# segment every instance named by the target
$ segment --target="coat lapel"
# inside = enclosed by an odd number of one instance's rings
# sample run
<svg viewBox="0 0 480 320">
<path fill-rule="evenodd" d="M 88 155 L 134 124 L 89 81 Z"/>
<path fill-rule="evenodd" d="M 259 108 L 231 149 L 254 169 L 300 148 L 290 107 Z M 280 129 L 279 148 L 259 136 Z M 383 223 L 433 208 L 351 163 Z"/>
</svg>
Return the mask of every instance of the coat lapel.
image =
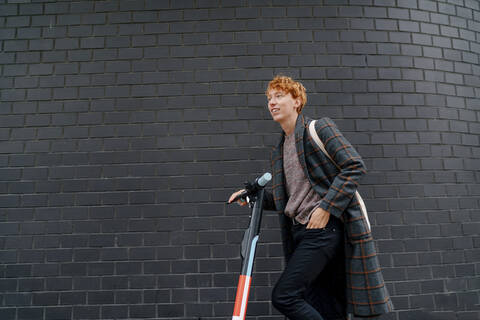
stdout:
<svg viewBox="0 0 480 320">
<path fill-rule="evenodd" d="M 307 169 L 305 156 L 304 145 L 304 137 L 306 126 L 306 122 L 307 122 L 305 118 L 302 114 L 300 114 L 297 119 L 296 125 L 295 128 L 295 135 L 296 149 L 299 161 L 302 168 L 307 179 L 309 179 L 308 169 Z"/>
<path fill-rule="evenodd" d="M 279 143 L 272 151 L 272 155 L 271 162 L 272 160 L 273 177 L 273 181 L 272 190 L 274 198 L 275 205 L 277 209 L 283 211 L 286 205 L 287 199 L 285 187 L 285 180 L 283 166 L 283 146 L 284 136 L 282 136 Z"/>
</svg>

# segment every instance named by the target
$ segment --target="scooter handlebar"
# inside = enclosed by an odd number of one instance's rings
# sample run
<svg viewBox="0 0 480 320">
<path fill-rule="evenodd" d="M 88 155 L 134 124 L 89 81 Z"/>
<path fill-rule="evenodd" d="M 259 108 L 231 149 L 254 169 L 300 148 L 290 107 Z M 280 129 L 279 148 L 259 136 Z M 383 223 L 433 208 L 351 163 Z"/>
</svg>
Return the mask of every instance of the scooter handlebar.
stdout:
<svg viewBox="0 0 480 320">
<path fill-rule="evenodd" d="M 235 197 L 231 202 L 226 202 L 229 203 L 233 203 L 240 199 L 245 198 L 254 194 L 259 190 L 263 188 L 269 181 L 271 181 L 272 177 L 271 173 L 267 172 L 268 173 L 265 173 L 261 176 L 256 178 L 254 182 L 252 183 L 246 183 L 246 187 L 244 191 Z"/>
</svg>

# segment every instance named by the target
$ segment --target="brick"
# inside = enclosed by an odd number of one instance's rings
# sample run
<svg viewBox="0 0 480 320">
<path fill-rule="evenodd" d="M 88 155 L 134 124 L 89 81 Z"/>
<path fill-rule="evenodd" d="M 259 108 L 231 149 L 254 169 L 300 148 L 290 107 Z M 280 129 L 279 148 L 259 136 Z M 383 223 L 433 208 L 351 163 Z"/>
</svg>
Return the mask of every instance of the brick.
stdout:
<svg viewBox="0 0 480 320">
<path fill-rule="evenodd" d="M 18 5 L 14 4 L 2 4 L 0 8 L 2 9 L 3 16 L 13 16 L 17 14 L 18 10 Z"/>
<path fill-rule="evenodd" d="M 6 26 L 9 27 L 17 27 L 28 26 L 29 21 L 29 17 L 27 16 L 16 16 L 12 17 L 7 17 L 6 20 Z"/>
<path fill-rule="evenodd" d="M 92 14 L 82 15 L 82 23 L 85 24 L 93 24 L 91 25 L 100 24 L 105 24 L 106 20 L 106 15 L 102 13 L 96 13 Z"/>
<path fill-rule="evenodd" d="M 199 304 L 186 304 L 186 312 L 187 316 L 192 315 L 197 315 L 204 316 L 210 314 L 211 314 L 212 306 L 211 304 L 207 304 L 203 303 L 204 304 L 197 303 Z"/>
<path fill-rule="evenodd" d="M 73 315 L 74 318 L 89 319 L 98 319 L 100 314 L 100 307 L 88 306 L 75 306 L 72 311 Z"/>
<path fill-rule="evenodd" d="M 85 304 L 86 300 L 86 292 L 64 292 L 60 293 L 60 304 Z"/>
<path fill-rule="evenodd" d="M 101 312 L 102 312 L 101 317 L 102 318 L 112 317 L 117 318 L 128 318 L 128 307 L 126 306 L 104 306 L 106 307 L 102 307 Z"/>
<path fill-rule="evenodd" d="M 159 314 L 161 314 L 165 316 L 174 317 L 181 317 L 185 315 L 184 306 L 183 304 L 174 304 L 168 303 L 170 304 L 158 304 L 157 306 Z"/>
<path fill-rule="evenodd" d="M 17 35 L 17 39 L 35 39 L 40 38 L 41 28 L 20 28 L 22 29 L 18 29 Z M 38 40 L 30 41 L 30 45 L 32 45 L 32 42 L 35 42 L 37 46 L 41 45 Z M 51 46 L 52 44 L 52 40 L 48 40 L 46 46 Z M 10 39 L 14 37 L 9 37 L 8 34 L 5 38 L 6 39 Z M 5 30 L 8 32 L 10 29 Z M 3 35 L 2 38 L 4 38 Z"/>
<path fill-rule="evenodd" d="M 34 293 L 33 296 L 33 305 L 54 305 L 57 303 L 58 299 L 58 293 Z"/>
<path fill-rule="evenodd" d="M 130 307 L 130 309 L 129 316 L 133 318 L 142 318 L 155 317 L 156 313 L 156 309 L 155 305 L 137 305 L 139 306 L 134 306 Z"/>
<path fill-rule="evenodd" d="M 32 307 L 28 308 L 22 308 L 19 310 L 18 311 L 18 318 L 21 319 L 38 319 L 42 317 L 43 317 L 43 309 L 41 308 L 37 308 Z"/>
<path fill-rule="evenodd" d="M 368 17 L 374 17 L 376 18 L 385 17 L 387 16 L 387 12 L 385 8 L 379 7 L 366 7 L 364 8 L 365 16 Z"/>
<path fill-rule="evenodd" d="M 84 50 L 79 50 L 69 51 L 68 54 L 68 59 L 71 61 L 87 61 L 91 60 L 92 52 L 92 50 L 86 49 Z"/>
<path fill-rule="evenodd" d="M 98 291 L 96 292 L 89 292 L 87 300 L 87 303 L 94 305 L 97 304 L 112 304 L 114 301 L 114 296 L 113 292 L 105 291 Z"/>
<path fill-rule="evenodd" d="M 94 34 L 101 36 L 112 36 L 116 34 L 117 33 L 117 29 L 115 25 L 97 25 L 99 26 L 94 26 Z M 149 33 L 149 31 L 147 31 L 147 26 L 146 28 L 146 33 Z"/>
<path fill-rule="evenodd" d="M 125 36 L 116 36 L 112 37 L 107 37 L 105 41 L 105 47 L 108 48 L 119 48 L 128 47 L 130 44 L 130 38 Z"/>
</svg>

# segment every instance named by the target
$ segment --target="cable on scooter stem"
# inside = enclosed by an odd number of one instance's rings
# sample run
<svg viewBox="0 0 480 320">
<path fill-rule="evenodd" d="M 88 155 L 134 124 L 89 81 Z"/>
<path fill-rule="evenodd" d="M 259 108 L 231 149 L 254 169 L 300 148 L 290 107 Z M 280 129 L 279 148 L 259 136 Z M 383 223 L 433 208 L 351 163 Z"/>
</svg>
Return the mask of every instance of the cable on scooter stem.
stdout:
<svg viewBox="0 0 480 320">
<path fill-rule="evenodd" d="M 242 267 L 238 283 L 234 309 L 232 320 L 243 320 L 245 319 L 249 293 L 252 276 L 253 265 L 254 261 L 256 248 L 259 236 L 263 208 L 264 190 L 264 186 L 270 181 L 272 177 L 270 173 L 267 173 L 255 179 L 254 183 L 246 183 L 245 191 L 234 199 L 232 203 L 241 198 L 247 198 L 250 204 L 251 212 L 250 223 L 248 229 L 246 229 L 241 245 Z"/>
</svg>

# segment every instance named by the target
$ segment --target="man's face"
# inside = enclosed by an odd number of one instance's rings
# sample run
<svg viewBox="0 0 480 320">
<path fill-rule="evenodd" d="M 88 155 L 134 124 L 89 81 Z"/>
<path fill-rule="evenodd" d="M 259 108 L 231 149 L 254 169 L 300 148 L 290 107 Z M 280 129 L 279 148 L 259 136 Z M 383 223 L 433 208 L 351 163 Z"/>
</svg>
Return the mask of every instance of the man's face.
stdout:
<svg viewBox="0 0 480 320">
<path fill-rule="evenodd" d="M 300 98 L 294 99 L 290 93 L 287 93 L 279 89 L 270 89 L 267 95 L 268 103 L 268 107 L 271 115 L 274 121 L 278 122 L 282 122 L 286 120 L 296 118 L 298 115 L 297 109 L 300 105 Z"/>
</svg>

